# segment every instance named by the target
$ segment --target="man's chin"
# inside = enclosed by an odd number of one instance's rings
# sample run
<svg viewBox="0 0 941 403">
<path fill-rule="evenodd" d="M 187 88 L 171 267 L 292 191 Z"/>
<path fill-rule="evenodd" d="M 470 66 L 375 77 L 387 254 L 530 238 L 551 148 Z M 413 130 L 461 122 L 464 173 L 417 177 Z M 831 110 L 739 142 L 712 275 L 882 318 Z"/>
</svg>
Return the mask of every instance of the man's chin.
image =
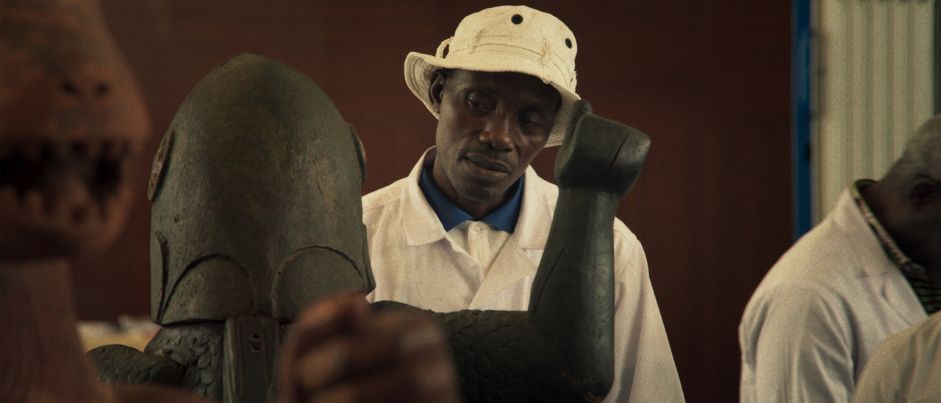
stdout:
<svg viewBox="0 0 941 403">
<path fill-rule="evenodd" d="M 469 201 L 481 205 L 489 205 L 504 198 L 505 188 L 501 187 L 501 183 L 496 183 L 481 181 L 479 182 L 470 180 L 455 188 L 464 201 Z"/>
</svg>

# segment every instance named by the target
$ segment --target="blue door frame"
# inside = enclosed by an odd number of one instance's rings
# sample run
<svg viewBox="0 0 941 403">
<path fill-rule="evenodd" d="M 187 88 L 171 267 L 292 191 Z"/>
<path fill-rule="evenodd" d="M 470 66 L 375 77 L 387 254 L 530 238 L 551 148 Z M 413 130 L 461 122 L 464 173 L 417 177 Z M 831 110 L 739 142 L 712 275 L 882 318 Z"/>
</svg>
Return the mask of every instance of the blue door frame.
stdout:
<svg viewBox="0 0 941 403">
<path fill-rule="evenodd" d="M 934 114 L 941 114 L 941 1 L 935 1 L 934 20 L 934 67 L 935 65 L 933 81 L 934 79 Z"/>
<path fill-rule="evenodd" d="M 812 68 L 813 41 L 811 27 L 811 18 L 812 0 L 793 0 L 792 19 L 792 77 L 791 81 L 792 103 L 792 152 L 793 220 L 793 235 L 795 240 L 808 231 L 812 225 L 812 201 L 811 154 Z"/>
</svg>

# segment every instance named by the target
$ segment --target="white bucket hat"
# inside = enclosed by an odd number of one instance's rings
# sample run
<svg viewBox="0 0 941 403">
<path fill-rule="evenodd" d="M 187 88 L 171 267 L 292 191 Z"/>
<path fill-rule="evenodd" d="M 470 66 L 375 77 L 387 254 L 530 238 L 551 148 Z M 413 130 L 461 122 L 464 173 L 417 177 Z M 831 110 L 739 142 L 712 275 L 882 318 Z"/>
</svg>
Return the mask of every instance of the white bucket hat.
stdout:
<svg viewBox="0 0 941 403">
<path fill-rule="evenodd" d="M 577 52 L 577 44 L 574 35 L 564 23 L 553 15 L 524 6 L 500 6 L 483 10 L 467 16 L 460 22 L 453 36 L 441 42 L 434 56 L 413 52 L 407 55 L 404 66 L 406 84 L 437 119 L 438 115 L 428 98 L 429 88 L 434 72 L 442 68 L 489 72 L 516 72 L 533 76 L 554 87 L 561 94 L 561 104 L 547 142 L 547 147 L 561 144 L 569 124 L 569 116 L 573 103 L 581 98 L 575 91 L 576 85 L 575 57 Z"/>
</svg>

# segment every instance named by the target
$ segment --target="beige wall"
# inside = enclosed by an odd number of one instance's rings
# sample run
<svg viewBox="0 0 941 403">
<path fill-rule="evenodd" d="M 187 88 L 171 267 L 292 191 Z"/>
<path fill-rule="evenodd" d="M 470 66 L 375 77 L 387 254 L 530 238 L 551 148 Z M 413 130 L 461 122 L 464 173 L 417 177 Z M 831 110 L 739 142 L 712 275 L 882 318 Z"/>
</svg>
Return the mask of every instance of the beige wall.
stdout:
<svg viewBox="0 0 941 403">
<path fill-rule="evenodd" d="M 934 114 L 933 78 L 935 66 L 933 37 L 935 33 L 933 14 L 936 0 L 900 0 L 878 1 L 856 0 L 816 0 L 817 64 L 815 79 L 817 100 L 814 117 L 814 222 L 820 221 L 835 204 L 839 195 L 853 180 L 861 178 L 879 179 L 902 153 L 905 143 L 918 126 Z"/>
</svg>

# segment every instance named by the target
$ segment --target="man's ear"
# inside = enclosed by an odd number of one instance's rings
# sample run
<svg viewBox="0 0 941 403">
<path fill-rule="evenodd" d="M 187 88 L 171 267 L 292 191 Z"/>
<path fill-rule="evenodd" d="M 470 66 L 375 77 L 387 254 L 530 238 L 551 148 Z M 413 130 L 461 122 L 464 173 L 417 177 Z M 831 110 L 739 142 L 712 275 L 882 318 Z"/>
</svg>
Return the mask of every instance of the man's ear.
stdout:
<svg viewBox="0 0 941 403">
<path fill-rule="evenodd" d="M 442 100 L 443 92 L 447 78 L 447 73 L 441 70 L 436 70 L 433 74 L 427 95 L 429 98 L 431 104 L 436 113 L 440 113 L 440 107 Z"/>
<path fill-rule="evenodd" d="M 920 210 L 933 205 L 941 205 L 941 181 L 930 178 L 922 177 L 916 178 L 913 184 L 910 188 L 909 195 L 909 199 L 916 210 Z"/>
</svg>

